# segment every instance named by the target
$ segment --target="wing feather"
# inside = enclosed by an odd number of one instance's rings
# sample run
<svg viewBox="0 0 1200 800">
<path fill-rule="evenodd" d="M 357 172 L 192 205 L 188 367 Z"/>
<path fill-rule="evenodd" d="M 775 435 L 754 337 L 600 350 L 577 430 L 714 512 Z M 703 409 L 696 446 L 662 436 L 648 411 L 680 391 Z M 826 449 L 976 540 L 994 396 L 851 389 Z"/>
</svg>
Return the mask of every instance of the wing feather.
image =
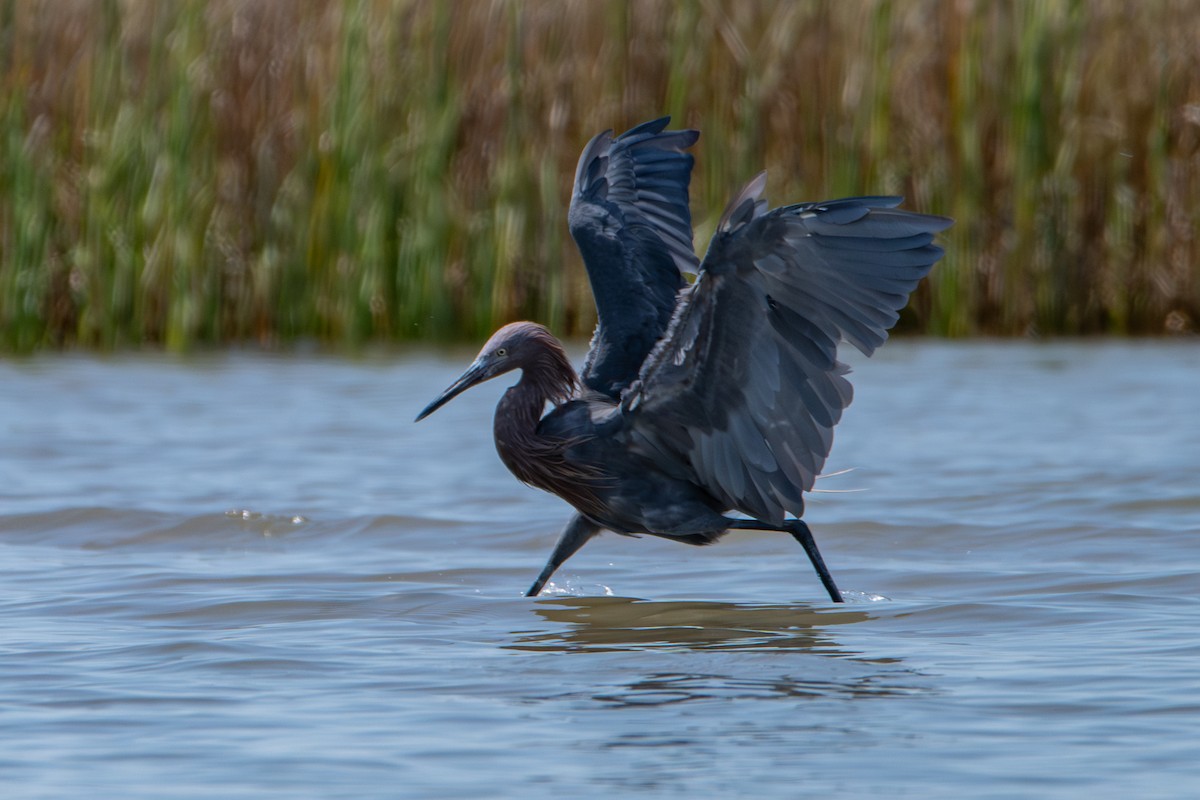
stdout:
<svg viewBox="0 0 1200 800">
<path fill-rule="evenodd" d="M 636 377 L 646 357 L 668 327 L 680 290 L 686 285 L 682 273 L 695 273 L 699 263 L 693 247 L 688 192 L 693 159 L 685 150 L 697 140 L 699 133 L 691 130 L 667 131 L 668 117 L 638 126 L 615 138 L 610 130 L 597 135 L 584 149 L 579 162 L 568 217 L 569 227 L 585 263 L 597 307 L 598 324 L 582 375 L 585 385 L 615 399 Z"/>
<path fill-rule="evenodd" d="M 695 285 L 682 299 L 664 338 L 646 360 L 637 381 L 623 399 L 624 433 L 631 445 L 678 472 L 688 473 L 723 505 L 778 524 L 786 514 L 803 514 L 803 493 L 810 490 L 829 453 L 835 427 L 854 396 L 846 366 L 837 359 L 838 343 L 846 340 L 869 356 L 884 341 L 912 291 L 943 253 L 932 240 L 951 220 L 896 210 L 900 197 L 867 197 L 785 207 L 769 211 L 762 195 L 766 179 L 760 174 L 737 195 L 726 210 Z"/>
</svg>

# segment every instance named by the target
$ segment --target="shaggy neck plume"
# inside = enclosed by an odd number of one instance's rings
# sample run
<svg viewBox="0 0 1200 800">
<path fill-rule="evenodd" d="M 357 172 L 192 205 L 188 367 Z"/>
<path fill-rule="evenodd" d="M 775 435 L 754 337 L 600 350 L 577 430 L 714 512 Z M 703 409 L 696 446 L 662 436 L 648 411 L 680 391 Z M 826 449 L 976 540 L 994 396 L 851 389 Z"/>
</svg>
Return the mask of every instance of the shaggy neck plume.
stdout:
<svg viewBox="0 0 1200 800">
<path fill-rule="evenodd" d="M 548 401 L 556 406 L 574 397 L 578 389 L 578 379 L 574 370 L 560 344 L 550 334 L 537 334 L 538 350 L 521 364 L 522 376 L 518 383 L 508 389 L 498 405 L 495 420 L 496 441 L 511 440 L 518 444 L 521 439 L 536 435 L 536 428 Z"/>
<path fill-rule="evenodd" d="M 566 457 L 567 448 L 579 442 L 544 436 L 538 432 L 538 425 L 547 400 L 557 406 L 574 398 L 579 386 L 576 374 L 559 343 L 547 333 L 544 346 L 522 364 L 523 374 L 521 380 L 505 392 L 497 407 L 494 428 L 497 451 L 503 463 L 522 482 L 558 495 L 584 513 L 598 513 L 600 507 L 594 492 L 594 474 L 569 463 Z"/>
</svg>

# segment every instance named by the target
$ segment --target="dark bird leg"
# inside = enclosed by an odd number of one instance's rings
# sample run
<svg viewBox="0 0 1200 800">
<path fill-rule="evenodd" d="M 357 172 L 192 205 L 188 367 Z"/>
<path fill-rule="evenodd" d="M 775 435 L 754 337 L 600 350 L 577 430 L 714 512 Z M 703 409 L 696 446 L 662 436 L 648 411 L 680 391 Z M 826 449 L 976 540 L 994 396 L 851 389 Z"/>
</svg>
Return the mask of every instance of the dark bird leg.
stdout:
<svg viewBox="0 0 1200 800">
<path fill-rule="evenodd" d="M 803 547 L 819 577 L 833 602 L 840 603 L 844 601 L 820 553 L 811 531 L 805 522 L 799 519 L 786 519 L 781 527 L 757 520 L 747 520 L 731 519 L 729 529 L 778 531 L 790 533 Z"/>
<path fill-rule="evenodd" d="M 537 596 L 555 571 L 590 539 L 601 531 L 601 527 L 577 513 L 568 523 L 546 565 L 525 596 L 530 597 Z"/>
</svg>

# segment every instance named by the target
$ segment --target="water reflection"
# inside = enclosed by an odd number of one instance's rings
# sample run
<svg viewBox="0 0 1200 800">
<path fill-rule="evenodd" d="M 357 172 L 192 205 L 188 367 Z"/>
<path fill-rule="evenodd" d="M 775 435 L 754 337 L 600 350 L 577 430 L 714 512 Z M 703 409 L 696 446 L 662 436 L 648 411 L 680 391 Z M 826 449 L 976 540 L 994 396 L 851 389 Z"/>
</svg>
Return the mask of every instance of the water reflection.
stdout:
<svg viewBox="0 0 1200 800">
<path fill-rule="evenodd" d="M 624 686 L 594 695 L 594 700 L 614 706 L 655 706 L 702 700 L 810 699 L 835 697 L 846 698 L 861 698 L 905 695 L 928 691 L 915 683 L 916 674 L 908 673 L 886 674 L 875 673 L 851 675 L 825 679 L 801 679 L 786 675 L 775 675 L 762 679 L 720 674 L 668 674 L 647 675 Z"/>
<path fill-rule="evenodd" d="M 532 611 L 551 626 L 535 631 L 516 631 L 510 648 L 524 651 L 596 654 L 595 683 L 584 690 L 567 693 L 577 701 L 609 708 L 661 707 L 696 702 L 829 699 L 852 700 L 916 694 L 932 691 L 926 678 L 894 658 L 869 658 L 845 648 L 832 633 L 840 626 L 864 622 L 873 617 L 864 610 L 815 608 L 805 605 L 757 605 L 687 601 L 655 602 L 619 597 L 573 597 L 539 601 Z M 613 681 L 604 655 L 637 651 L 638 672 Z M 582 674 L 577 666 L 569 669 L 573 675 Z M 564 700 L 562 693 L 554 693 L 554 701 Z M 618 743 L 645 745 L 642 741 Z"/>
<path fill-rule="evenodd" d="M 545 621 L 557 624 L 552 630 L 517 631 L 513 649 L 569 652 L 660 649 L 801 651 L 832 655 L 851 655 L 826 631 L 828 627 L 861 622 L 871 618 L 865 611 L 817 609 L 806 605 L 754 605 L 691 601 L 649 601 L 616 597 L 571 597 L 539 601 L 533 611 Z"/>
</svg>

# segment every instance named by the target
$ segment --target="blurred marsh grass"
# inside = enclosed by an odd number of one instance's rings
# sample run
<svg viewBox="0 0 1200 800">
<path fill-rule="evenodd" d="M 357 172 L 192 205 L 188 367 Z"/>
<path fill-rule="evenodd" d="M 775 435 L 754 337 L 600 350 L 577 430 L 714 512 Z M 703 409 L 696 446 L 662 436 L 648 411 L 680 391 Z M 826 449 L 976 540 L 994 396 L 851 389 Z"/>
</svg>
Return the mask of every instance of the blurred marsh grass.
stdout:
<svg viewBox="0 0 1200 800">
<path fill-rule="evenodd" d="M 904 193 L 907 207 L 958 218 L 945 237 L 948 254 L 902 318 L 902 329 L 946 335 L 1188 332 L 1200 323 L 1200 4 L 1188 2 L 907 3 L 567 2 L 291 2 L 287 0 L 0 0 L 0 348 L 190 346 L 249 341 L 271 345 L 309 338 L 342 345 L 415 338 L 481 337 L 503 321 L 533 317 L 566 334 L 587 334 L 594 320 L 585 278 L 564 219 L 576 157 L 590 135 L 667 113 L 702 132 L 692 193 L 698 245 L 702 250 L 726 199 L 760 168 L 771 170 L 770 197 L 779 202 L 861 193 Z"/>
</svg>

